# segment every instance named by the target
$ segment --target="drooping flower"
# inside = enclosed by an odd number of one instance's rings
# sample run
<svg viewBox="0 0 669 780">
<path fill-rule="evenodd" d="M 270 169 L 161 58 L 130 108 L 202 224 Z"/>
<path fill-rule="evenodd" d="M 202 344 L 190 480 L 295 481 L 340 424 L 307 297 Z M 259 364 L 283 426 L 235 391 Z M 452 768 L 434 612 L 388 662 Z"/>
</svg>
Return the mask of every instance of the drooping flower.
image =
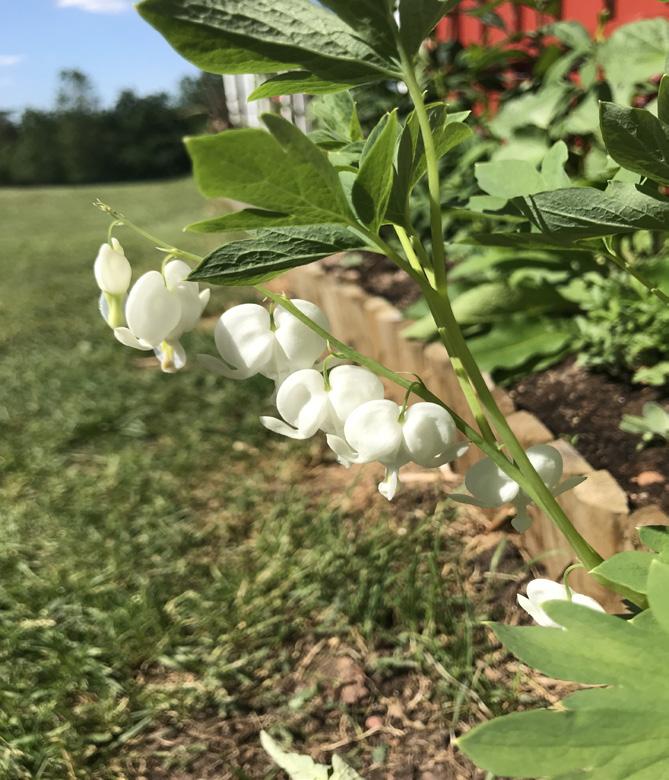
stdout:
<svg viewBox="0 0 669 780">
<path fill-rule="evenodd" d="M 367 401 L 383 399 L 384 389 L 378 377 L 365 368 L 352 365 L 340 365 L 332 369 L 326 379 L 323 373 L 314 369 L 301 369 L 289 375 L 280 385 L 276 399 L 277 410 L 283 419 L 271 417 L 261 417 L 262 424 L 271 431 L 296 439 L 307 439 L 319 430 L 340 437 L 344 437 L 344 424 L 353 411 Z"/>
<path fill-rule="evenodd" d="M 441 406 L 428 402 L 419 402 L 405 410 L 391 400 L 372 400 L 361 405 L 350 414 L 344 426 L 344 438 L 331 435 L 327 439 L 331 447 L 342 459 L 352 463 L 367 463 L 378 461 L 386 467 L 386 476 L 379 486 L 379 492 L 390 501 L 394 497 L 398 486 L 398 471 L 401 466 L 411 461 L 423 467 L 438 467 L 462 455 L 467 449 L 467 445 L 456 441 L 456 426 L 450 414 Z"/>
<path fill-rule="evenodd" d="M 511 525 L 521 533 L 529 528 L 531 520 L 527 510 L 531 500 L 515 481 L 505 474 L 497 464 L 488 457 L 475 464 L 469 469 L 465 478 L 465 484 L 472 496 L 451 494 L 451 499 L 487 508 L 500 506 L 506 503 L 513 503 L 516 513 Z M 574 487 L 582 481 L 584 477 L 571 477 L 562 482 L 563 461 L 558 449 L 549 445 L 541 444 L 528 448 L 527 453 L 528 458 L 539 475 L 554 496 L 558 495 Z"/>
<path fill-rule="evenodd" d="M 94 263 L 94 275 L 98 286 L 101 291 L 99 306 L 100 312 L 107 323 L 113 328 L 120 326 L 123 321 L 123 303 L 130 284 L 132 271 L 130 264 L 125 255 L 122 247 L 116 238 L 111 238 L 111 244 L 107 243 L 102 244 Z"/>
<path fill-rule="evenodd" d="M 186 362 L 186 353 L 180 341 L 181 336 L 196 326 L 210 297 L 210 289 L 200 291 L 198 283 L 186 281 L 191 268 L 181 260 L 172 260 L 166 264 L 162 272 L 150 271 L 142 275 L 134 284 L 128 296 L 125 308 L 127 327 L 115 327 L 114 334 L 121 343 L 140 350 L 154 350 L 164 372 L 172 373 L 182 368 Z"/>
<path fill-rule="evenodd" d="M 200 356 L 201 361 L 210 369 L 228 378 L 245 379 L 260 373 L 280 384 L 293 371 L 313 367 L 325 348 L 325 340 L 280 306 L 271 313 L 260 304 L 248 303 L 232 307 L 220 317 L 215 330 L 215 342 L 222 360 L 206 355 Z M 291 303 L 325 330 L 329 327 L 326 317 L 314 303 L 294 298 Z"/>
<path fill-rule="evenodd" d="M 539 578 L 529 582 L 526 589 L 527 595 L 517 594 L 517 602 L 535 621 L 539 626 L 561 628 L 561 626 L 551 619 L 543 609 L 542 606 L 545 602 L 559 600 L 566 600 L 600 612 L 605 612 L 604 608 L 592 597 L 572 591 L 568 591 L 565 585 L 551 580 Z"/>
</svg>

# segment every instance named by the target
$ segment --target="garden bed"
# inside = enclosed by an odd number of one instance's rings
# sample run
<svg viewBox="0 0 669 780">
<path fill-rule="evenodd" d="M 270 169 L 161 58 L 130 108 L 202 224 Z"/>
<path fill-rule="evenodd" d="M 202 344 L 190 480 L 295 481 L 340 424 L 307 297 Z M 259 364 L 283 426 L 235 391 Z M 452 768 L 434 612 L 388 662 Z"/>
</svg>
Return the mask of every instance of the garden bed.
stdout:
<svg viewBox="0 0 669 780">
<path fill-rule="evenodd" d="M 596 469 L 608 469 L 627 493 L 631 508 L 635 509 L 652 504 L 658 504 L 665 512 L 669 512 L 669 447 L 662 445 L 638 449 L 639 436 L 621 431 L 619 425 L 623 414 L 640 415 L 644 403 L 651 401 L 662 403 L 669 401 L 669 396 L 656 388 L 631 384 L 613 379 L 604 374 L 590 372 L 571 358 L 556 366 L 518 381 L 510 392 L 516 405 L 537 415 L 557 436 L 569 438 L 588 462 Z"/>
</svg>

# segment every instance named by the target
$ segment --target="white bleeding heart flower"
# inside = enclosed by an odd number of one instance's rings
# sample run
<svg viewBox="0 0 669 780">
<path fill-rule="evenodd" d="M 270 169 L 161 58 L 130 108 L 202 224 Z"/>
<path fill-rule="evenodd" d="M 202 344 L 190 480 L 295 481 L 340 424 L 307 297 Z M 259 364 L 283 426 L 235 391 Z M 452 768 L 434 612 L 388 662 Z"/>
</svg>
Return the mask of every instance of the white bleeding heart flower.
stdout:
<svg viewBox="0 0 669 780">
<path fill-rule="evenodd" d="M 352 365 L 340 365 L 332 369 L 326 379 L 322 373 L 314 369 L 301 369 L 289 375 L 280 385 L 276 397 L 277 410 L 283 419 L 271 417 L 260 417 L 262 424 L 271 431 L 296 439 L 307 439 L 320 430 L 328 434 L 344 437 L 344 423 L 353 411 L 367 401 L 383 399 L 384 389 L 378 377 L 365 368 Z"/>
<path fill-rule="evenodd" d="M 539 625 L 545 627 L 561 628 L 562 627 L 549 617 L 542 607 L 545 602 L 566 600 L 600 612 L 605 612 L 604 608 L 594 599 L 586 595 L 572 591 L 568 591 L 564 584 L 541 578 L 530 581 L 526 587 L 527 596 L 517 594 L 517 602 L 534 620 Z"/>
<path fill-rule="evenodd" d="M 130 285 L 132 270 L 129 262 L 125 256 L 123 249 L 117 239 L 111 238 L 111 244 L 107 243 L 102 244 L 94 263 L 94 275 L 98 286 L 101 291 L 99 306 L 100 312 L 107 323 L 113 328 L 123 324 L 123 301 Z"/>
<path fill-rule="evenodd" d="M 186 281 L 191 268 L 181 260 L 174 260 L 167 263 L 162 272 L 150 271 L 142 275 L 134 284 L 128 296 L 125 308 L 127 327 L 115 327 L 114 334 L 121 343 L 140 350 L 154 350 L 164 372 L 172 373 L 182 368 L 186 362 L 185 350 L 180 342 L 181 336 L 196 326 L 209 299 L 210 290 L 200 291 L 198 283 Z"/>
<path fill-rule="evenodd" d="M 260 304 L 248 303 L 232 307 L 220 317 L 215 330 L 215 342 L 222 360 L 206 355 L 200 356 L 201 361 L 210 369 L 228 378 L 245 379 L 257 374 L 261 374 L 279 383 L 296 370 L 313 367 L 325 348 L 325 340 L 287 311 L 278 306 L 272 314 Z M 329 327 L 326 317 L 314 303 L 294 298 L 291 303 L 312 320 L 325 329 Z"/>
<path fill-rule="evenodd" d="M 328 435 L 328 443 L 341 459 L 354 463 L 368 463 L 378 461 L 386 467 L 386 477 L 379 485 L 379 492 L 390 501 L 394 497 L 398 486 L 398 471 L 401 466 L 412 461 L 423 467 L 438 467 L 462 455 L 467 449 L 467 445 L 456 441 L 457 430 L 451 415 L 442 407 L 434 403 L 420 402 L 403 411 L 399 405 L 389 400 L 372 400 L 363 404 L 353 411 L 347 419 L 344 428 L 344 438 Z"/>
<path fill-rule="evenodd" d="M 512 503 L 516 511 L 512 524 L 517 531 L 522 532 L 529 528 L 531 520 L 527 510 L 531 500 L 515 481 L 505 474 L 503 470 L 491 459 L 485 458 L 475 464 L 469 469 L 465 478 L 465 484 L 471 495 L 450 495 L 455 500 L 487 508 L 500 506 L 506 503 Z M 563 471 L 563 460 L 558 450 L 550 445 L 540 444 L 527 449 L 528 458 L 539 475 L 554 496 L 558 495 L 582 482 L 585 477 L 571 477 L 560 483 Z"/>
</svg>

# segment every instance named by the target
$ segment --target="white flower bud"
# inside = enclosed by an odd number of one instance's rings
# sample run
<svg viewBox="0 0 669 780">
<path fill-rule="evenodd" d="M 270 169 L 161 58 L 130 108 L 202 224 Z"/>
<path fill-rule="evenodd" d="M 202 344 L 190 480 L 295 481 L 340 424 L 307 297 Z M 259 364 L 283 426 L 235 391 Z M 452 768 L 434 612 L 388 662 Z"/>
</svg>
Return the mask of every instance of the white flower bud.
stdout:
<svg viewBox="0 0 669 780">
<path fill-rule="evenodd" d="M 441 406 L 427 402 L 420 402 L 408 408 L 404 414 L 397 404 L 389 400 L 374 400 L 363 404 L 350 414 L 344 426 L 345 442 L 329 436 L 328 442 L 342 458 L 358 463 L 380 462 L 386 466 L 386 477 L 379 487 L 379 491 L 391 501 L 397 489 L 399 467 L 411 461 L 426 467 L 438 467 L 463 454 L 468 446 L 456 441 L 456 427 L 449 413 Z"/>
<path fill-rule="evenodd" d="M 259 373 L 279 383 L 294 371 L 305 368 L 311 368 L 325 349 L 325 341 L 286 310 L 276 307 L 272 317 L 263 306 L 250 303 L 232 307 L 220 317 L 215 330 L 215 342 L 223 361 L 207 356 L 201 356 L 205 365 L 225 376 L 238 379 L 246 379 Z M 317 306 L 307 301 L 296 299 L 290 302 L 323 328 L 328 328 L 327 319 Z"/>
<path fill-rule="evenodd" d="M 527 595 L 517 594 L 517 602 L 535 621 L 540 626 L 547 627 L 562 628 L 549 617 L 542 607 L 545 602 L 566 600 L 589 608 L 599 612 L 605 612 L 604 608 L 594 599 L 586 595 L 572 591 L 569 593 L 565 585 L 546 579 L 539 578 L 529 582 L 526 589 Z"/>
<path fill-rule="evenodd" d="M 101 291 L 110 295 L 125 295 L 130 285 L 132 270 L 119 242 L 114 237 L 111 244 L 105 243 L 101 245 L 94 264 L 94 273 L 97 284 Z"/>
<path fill-rule="evenodd" d="M 515 481 L 506 475 L 498 465 L 488 457 L 471 466 L 465 478 L 465 484 L 472 496 L 451 495 L 452 499 L 485 507 L 495 507 L 512 502 L 516 511 L 516 516 L 512 522 L 513 526 L 520 532 L 527 530 L 531 522 L 527 509 L 530 499 Z M 543 444 L 530 447 L 527 451 L 528 458 L 539 475 L 554 496 L 578 485 L 585 478 L 579 477 L 572 477 L 560 483 L 563 470 L 562 457 L 557 449 L 549 445 Z"/>
<path fill-rule="evenodd" d="M 297 439 L 307 439 L 321 429 L 327 434 L 343 436 L 344 423 L 355 408 L 370 400 L 383 398 L 383 385 L 373 373 L 359 366 L 342 365 L 333 368 L 328 377 L 328 388 L 322 373 L 313 369 L 301 369 L 289 375 L 280 385 L 276 398 L 277 408 L 283 420 L 270 417 L 261 417 L 262 424 L 270 430 Z"/>
</svg>

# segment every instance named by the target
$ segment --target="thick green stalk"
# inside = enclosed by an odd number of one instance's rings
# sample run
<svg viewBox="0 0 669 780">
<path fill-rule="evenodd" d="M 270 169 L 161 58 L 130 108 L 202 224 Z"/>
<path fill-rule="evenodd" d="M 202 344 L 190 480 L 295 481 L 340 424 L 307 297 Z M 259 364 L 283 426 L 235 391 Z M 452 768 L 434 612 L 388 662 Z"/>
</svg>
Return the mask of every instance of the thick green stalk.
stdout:
<svg viewBox="0 0 669 780">
<path fill-rule="evenodd" d="M 447 286 L 445 263 L 445 250 L 444 246 L 441 207 L 441 197 L 438 162 L 428 114 L 423 100 L 423 96 L 412 64 L 401 45 L 400 50 L 404 79 L 412 99 L 422 136 L 427 168 L 431 226 L 433 268 L 435 276 L 435 288 L 440 291 L 445 291 Z"/>
<path fill-rule="evenodd" d="M 547 514 L 569 542 L 584 565 L 590 570 L 604 560 L 579 533 L 532 465 L 524 449 L 511 429 L 504 415 L 499 409 L 468 347 L 453 313 L 448 296 L 445 275 L 445 252 L 441 216 L 438 160 L 436 156 L 432 133 L 422 94 L 412 64 L 402 51 L 403 73 L 416 111 L 425 151 L 430 197 L 433 268 L 435 272 L 436 282 L 433 289 L 423 281 L 421 285 L 438 327 L 441 339 L 448 351 L 451 359 L 455 358 L 471 383 L 485 411 L 522 475 L 518 483 L 539 507 Z"/>
</svg>

